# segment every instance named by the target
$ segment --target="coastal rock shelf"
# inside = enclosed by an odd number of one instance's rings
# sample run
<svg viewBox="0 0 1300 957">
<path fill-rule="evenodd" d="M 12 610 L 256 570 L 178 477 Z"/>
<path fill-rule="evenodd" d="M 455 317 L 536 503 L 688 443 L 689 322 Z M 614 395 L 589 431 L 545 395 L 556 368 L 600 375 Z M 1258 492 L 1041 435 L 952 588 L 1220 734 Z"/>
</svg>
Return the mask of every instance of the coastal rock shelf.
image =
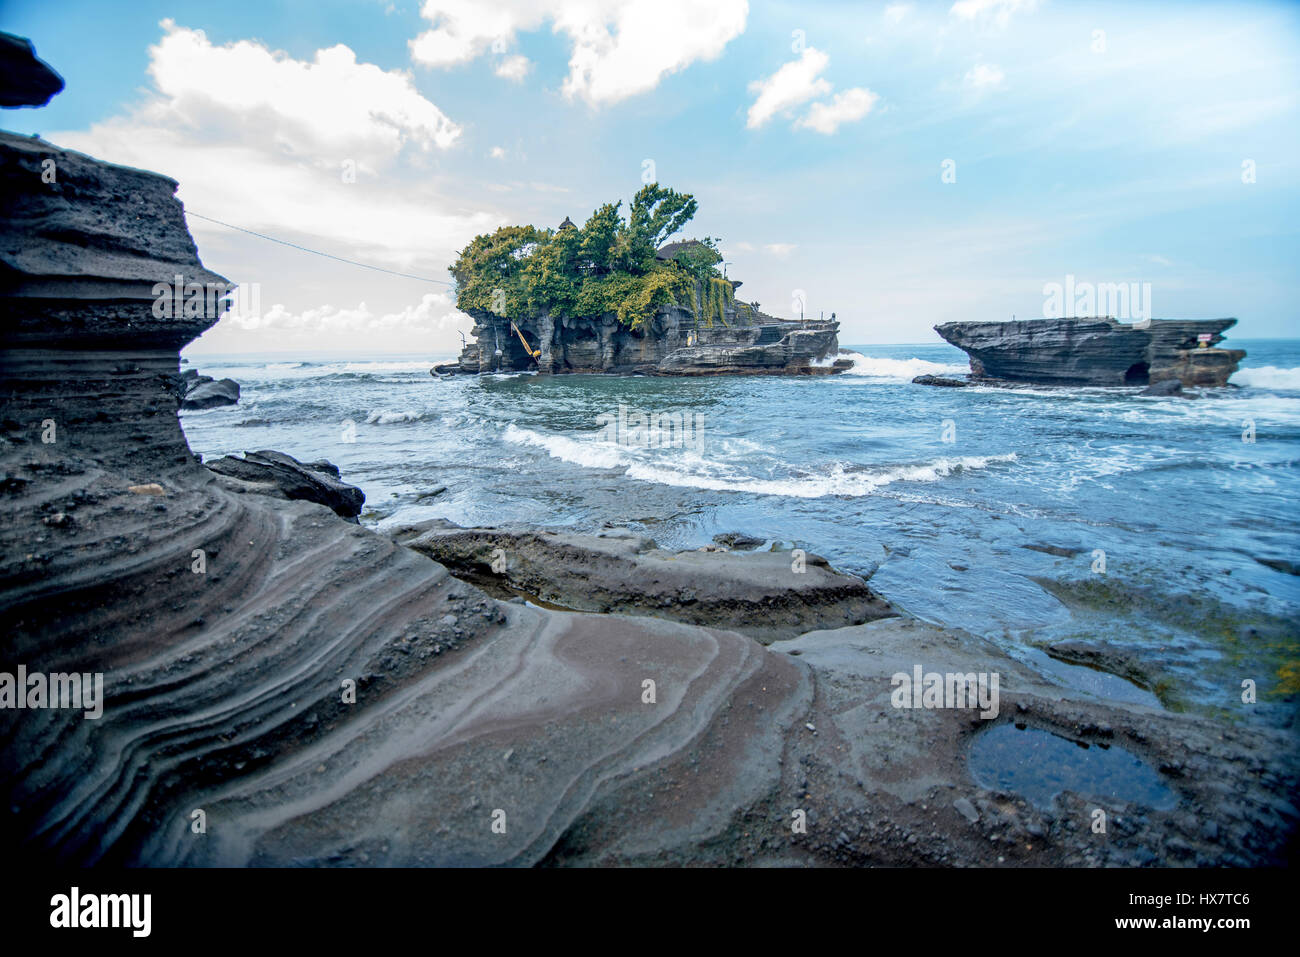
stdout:
<svg viewBox="0 0 1300 957">
<path fill-rule="evenodd" d="M 734 629 L 764 641 L 795 637 L 808 631 L 856 624 L 896 614 L 888 603 L 873 593 L 861 578 L 836 572 L 819 556 L 802 554 L 794 561 L 791 552 L 768 552 L 740 555 L 717 550 L 664 551 L 648 539 L 617 528 L 596 536 L 564 531 L 510 528 L 464 528 L 437 520 L 393 531 L 394 540 L 427 555 L 468 580 L 508 598 L 511 592 L 575 610 L 652 616 L 701 625 Z"/>
<path fill-rule="evenodd" d="M 1008 322 L 951 322 L 934 327 L 941 337 L 969 354 L 972 377 L 1066 386 L 1137 386 L 1175 380 L 1187 387 L 1223 387 L 1246 354 L 1243 350 L 1214 348 L 1224 338 L 1222 333 L 1238 321 L 1233 318 L 1206 320 L 1150 320 L 1144 323 L 1125 324 L 1109 318 L 1026 319 Z"/>
<path fill-rule="evenodd" d="M 171 179 L 70 154 L 40 140 L 0 133 L 0 608 L 6 627 L 0 672 L 103 674 L 102 717 L 88 720 L 80 709 L 0 707 L 0 847 L 9 862 L 164 865 L 893 864 L 1137 864 L 1165 861 L 1203 866 L 1283 862 L 1296 827 L 1297 758 L 1287 733 L 1108 703 L 1048 682 L 987 641 L 894 617 L 764 646 L 739 632 L 647 617 L 569 613 L 499 601 L 450 575 L 437 561 L 346 520 L 321 504 L 236 492 L 194 457 L 179 426 L 179 351 L 216 317 L 154 317 L 150 286 L 175 276 L 220 281 L 201 266 Z M 891 703 L 891 675 L 923 661 L 929 670 L 1001 673 L 1000 717 L 1095 745 L 1114 742 L 1156 770 L 1178 803 L 1169 809 L 1131 809 L 1103 841 L 1090 832 L 1093 798 L 1064 794 L 1046 811 L 1018 794 L 986 791 L 973 780 L 966 757 L 984 723 L 970 709 L 900 710 Z M 40 178 L 45 158 L 58 161 L 57 186 Z M 806 834 L 791 830 L 795 810 L 806 814 Z"/>
</svg>

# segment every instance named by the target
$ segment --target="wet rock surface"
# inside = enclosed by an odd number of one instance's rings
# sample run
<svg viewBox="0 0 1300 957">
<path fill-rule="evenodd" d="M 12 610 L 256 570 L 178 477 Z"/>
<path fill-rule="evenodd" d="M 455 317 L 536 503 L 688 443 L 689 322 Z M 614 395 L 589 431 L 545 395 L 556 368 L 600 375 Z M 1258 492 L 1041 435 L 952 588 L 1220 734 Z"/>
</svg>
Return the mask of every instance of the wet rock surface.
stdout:
<svg viewBox="0 0 1300 957">
<path fill-rule="evenodd" d="M 859 623 L 896 614 L 861 578 L 835 572 L 823 558 L 813 555 L 793 559 L 791 552 L 730 553 L 718 550 L 665 551 L 650 539 L 617 528 L 598 535 L 529 528 L 465 528 L 437 520 L 392 530 L 392 539 L 437 560 L 456 574 L 504 598 L 514 594 L 573 610 L 650 616 L 738 631 L 764 641 L 794 636 L 813 629 Z"/>
<path fill-rule="evenodd" d="M 234 491 L 248 491 L 274 495 L 292 500 L 305 500 L 326 506 L 342 517 L 353 519 L 360 514 L 366 497 L 361 489 L 341 481 L 338 467 L 326 461 L 303 463 L 284 453 L 270 450 L 245 453 L 243 458 L 227 456 L 206 463 L 206 467 L 218 474 L 236 480 L 240 484 L 226 485 Z"/>
<path fill-rule="evenodd" d="M 920 375 L 912 378 L 912 383 L 916 384 L 941 387 L 964 387 L 968 384 L 964 381 L 951 378 L 931 375 Z"/>
<path fill-rule="evenodd" d="M 181 410 L 199 410 L 236 404 L 240 396 L 240 385 L 230 378 L 216 380 L 208 376 L 202 376 L 194 370 L 186 370 L 183 375 L 184 398 L 181 403 Z"/>
</svg>

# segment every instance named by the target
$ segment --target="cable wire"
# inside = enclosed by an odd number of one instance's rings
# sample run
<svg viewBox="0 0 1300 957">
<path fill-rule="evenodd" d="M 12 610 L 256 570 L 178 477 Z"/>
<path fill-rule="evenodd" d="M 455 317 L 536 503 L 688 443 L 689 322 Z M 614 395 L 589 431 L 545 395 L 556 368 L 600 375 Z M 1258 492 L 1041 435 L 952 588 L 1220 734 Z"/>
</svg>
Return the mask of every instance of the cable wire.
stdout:
<svg viewBox="0 0 1300 957">
<path fill-rule="evenodd" d="M 403 273 L 333 255 L 270 236 L 191 211 L 186 209 L 186 215 L 198 218 L 302 251 L 356 266 L 405 278 L 449 286 L 455 289 L 455 283 L 416 275 Z"/>
</svg>

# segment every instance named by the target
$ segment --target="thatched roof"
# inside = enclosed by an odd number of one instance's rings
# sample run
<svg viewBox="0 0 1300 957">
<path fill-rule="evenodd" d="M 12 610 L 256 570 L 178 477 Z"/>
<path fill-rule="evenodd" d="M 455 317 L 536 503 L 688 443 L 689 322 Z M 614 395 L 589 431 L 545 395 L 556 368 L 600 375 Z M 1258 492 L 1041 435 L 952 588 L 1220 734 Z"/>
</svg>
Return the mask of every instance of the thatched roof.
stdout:
<svg viewBox="0 0 1300 957">
<path fill-rule="evenodd" d="M 571 220 L 566 214 L 565 220 L 559 225 L 559 230 L 570 229 L 576 228 L 575 224 Z"/>
<path fill-rule="evenodd" d="M 703 245 L 699 240 L 688 240 L 686 241 L 669 243 L 659 248 L 656 253 L 656 258 L 669 261 L 673 260 L 679 252 Z"/>
</svg>

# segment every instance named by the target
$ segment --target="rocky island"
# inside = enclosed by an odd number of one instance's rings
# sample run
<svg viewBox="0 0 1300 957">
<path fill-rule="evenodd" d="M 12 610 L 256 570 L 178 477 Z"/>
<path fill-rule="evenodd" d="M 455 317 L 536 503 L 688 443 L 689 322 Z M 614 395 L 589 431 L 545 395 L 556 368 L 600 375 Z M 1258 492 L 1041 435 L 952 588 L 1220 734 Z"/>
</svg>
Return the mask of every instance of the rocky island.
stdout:
<svg viewBox="0 0 1300 957">
<path fill-rule="evenodd" d="M 473 342 L 466 342 L 457 362 L 436 366 L 433 374 L 534 371 L 544 374 L 583 373 L 674 375 L 762 374 L 769 375 L 835 374 L 851 367 L 851 360 L 838 358 L 838 321 L 786 321 L 761 312 L 758 303 L 744 303 L 735 296 L 741 282 L 727 278 L 719 267 L 722 259 L 712 238 L 666 243 L 665 239 L 689 222 L 698 207 L 693 196 L 650 184 L 635 194 L 627 220 L 620 214 L 621 203 L 600 206 L 581 228 L 566 218 L 556 230 L 514 225 L 474 238 L 450 269 L 457 282 L 457 307 L 474 318 Z"/>
<path fill-rule="evenodd" d="M 1173 380 L 1187 387 L 1224 387 L 1246 353 L 1242 350 L 1216 348 L 1226 330 L 1238 321 L 1234 318 L 1206 320 L 1156 319 L 1126 325 L 1112 318 L 1066 318 L 992 322 L 952 322 L 934 326 L 944 340 L 969 353 L 972 377 L 1063 386 L 1152 386 Z"/>
</svg>

